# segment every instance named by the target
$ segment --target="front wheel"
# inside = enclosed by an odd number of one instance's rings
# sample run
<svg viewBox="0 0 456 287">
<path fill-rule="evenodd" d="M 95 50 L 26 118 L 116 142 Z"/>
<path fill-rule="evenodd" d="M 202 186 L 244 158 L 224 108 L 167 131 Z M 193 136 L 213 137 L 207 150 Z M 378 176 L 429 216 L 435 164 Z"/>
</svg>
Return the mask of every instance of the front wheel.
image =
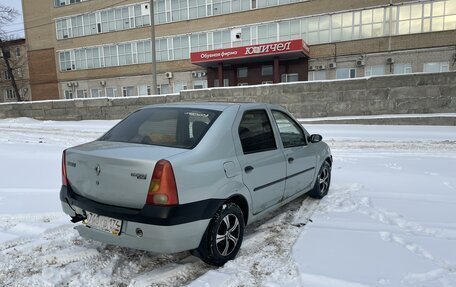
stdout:
<svg viewBox="0 0 456 287">
<path fill-rule="evenodd" d="M 221 266 L 236 256 L 242 243 L 244 231 L 244 217 L 240 208 L 235 203 L 226 203 L 219 209 L 212 219 L 208 227 L 207 233 L 203 237 L 200 245 L 194 254 L 201 258 L 206 263 L 217 266 Z"/>
<path fill-rule="evenodd" d="M 331 180 L 331 167 L 330 165 L 326 160 L 321 167 L 317 177 L 316 180 L 315 184 L 313 188 L 309 193 L 309 197 L 320 199 L 327 195 L 329 188 Z"/>
</svg>

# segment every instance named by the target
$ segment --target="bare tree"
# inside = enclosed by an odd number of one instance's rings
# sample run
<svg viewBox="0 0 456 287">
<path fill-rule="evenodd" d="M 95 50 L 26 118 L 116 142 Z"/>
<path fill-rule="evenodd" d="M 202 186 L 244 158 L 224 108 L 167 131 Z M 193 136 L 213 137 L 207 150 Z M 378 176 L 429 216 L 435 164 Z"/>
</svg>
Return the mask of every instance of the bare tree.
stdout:
<svg viewBox="0 0 456 287">
<path fill-rule="evenodd" d="M 3 57 L 4 62 L 6 67 L 6 72 L 11 80 L 12 85 L 18 101 L 22 100 L 16 83 L 15 76 L 13 72 L 13 68 L 10 62 L 11 53 L 7 44 L 7 39 L 8 39 L 6 31 L 4 31 L 2 27 L 12 22 L 19 14 L 17 10 L 13 8 L 4 5 L 0 5 L 0 47 Z"/>
</svg>

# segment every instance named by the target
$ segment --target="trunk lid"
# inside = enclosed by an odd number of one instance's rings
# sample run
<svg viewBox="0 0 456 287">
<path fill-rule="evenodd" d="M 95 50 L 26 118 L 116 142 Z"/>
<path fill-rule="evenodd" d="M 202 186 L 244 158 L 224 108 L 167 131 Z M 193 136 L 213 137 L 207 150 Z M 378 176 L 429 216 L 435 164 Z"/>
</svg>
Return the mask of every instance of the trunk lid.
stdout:
<svg viewBox="0 0 456 287">
<path fill-rule="evenodd" d="M 133 208 L 142 208 L 145 203 L 153 172 L 155 165 L 158 160 L 167 158 L 180 153 L 188 151 L 183 149 L 150 145 L 135 144 L 119 142 L 97 141 L 68 149 L 66 152 L 66 162 L 67 176 L 70 185 L 74 192 L 82 196 L 101 203 L 118 206 Z"/>
</svg>

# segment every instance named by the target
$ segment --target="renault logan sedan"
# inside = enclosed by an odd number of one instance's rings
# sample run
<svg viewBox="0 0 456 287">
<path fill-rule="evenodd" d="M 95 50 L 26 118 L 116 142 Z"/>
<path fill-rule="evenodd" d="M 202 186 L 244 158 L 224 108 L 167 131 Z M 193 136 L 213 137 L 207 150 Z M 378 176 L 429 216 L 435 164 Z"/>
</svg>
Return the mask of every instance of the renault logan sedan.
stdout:
<svg viewBox="0 0 456 287">
<path fill-rule="evenodd" d="M 330 184 L 332 157 L 328 145 L 323 142 L 321 135 L 310 135 L 282 106 L 254 103 L 180 103 L 147 106 L 131 114 L 96 141 L 70 148 L 63 152 L 62 167 L 62 185 L 60 197 L 64 212 L 71 216 L 73 223 L 83 222 L 75 227 L 81 236 L 106 243 L 160 253 L 170 253 L 188 250 L 209 264 L 221 265 L 235 257 L 241 246 L 245 226 L 275 209 L 306 193 L 315 198 L 322 198 L 327 194 Z"/>
</svg>

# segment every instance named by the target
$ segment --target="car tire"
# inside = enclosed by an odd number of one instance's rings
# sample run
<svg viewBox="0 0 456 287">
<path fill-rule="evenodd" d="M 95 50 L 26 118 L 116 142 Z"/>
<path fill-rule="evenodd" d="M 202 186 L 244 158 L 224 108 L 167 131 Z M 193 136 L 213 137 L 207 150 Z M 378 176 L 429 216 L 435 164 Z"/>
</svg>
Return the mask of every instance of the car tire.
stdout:
<svg viewBox="0 0 456 287">
<path fill-rule="evenodd" d="M 330 186 L 331 178 L 331 167 L 330 165 L 326 160 L 322 165 L 317 176 L 313 189 L 309 192 L 309 196 L 313 198 L 320 199 L 327 195 Z"/>
<path fill-rule="evenodd" d="M 205 234 L 202 239 L 199 247 L 191 253 L 196 256 L 197 256 L 209 265 L 222 266 L 228 261 L 233 259 L 237 254 L 242 243 L 244 231 L 244 217 L 241 209 L 234 203 L 226 203 L 218 210 L 210 222 Z"/>
</svg>

